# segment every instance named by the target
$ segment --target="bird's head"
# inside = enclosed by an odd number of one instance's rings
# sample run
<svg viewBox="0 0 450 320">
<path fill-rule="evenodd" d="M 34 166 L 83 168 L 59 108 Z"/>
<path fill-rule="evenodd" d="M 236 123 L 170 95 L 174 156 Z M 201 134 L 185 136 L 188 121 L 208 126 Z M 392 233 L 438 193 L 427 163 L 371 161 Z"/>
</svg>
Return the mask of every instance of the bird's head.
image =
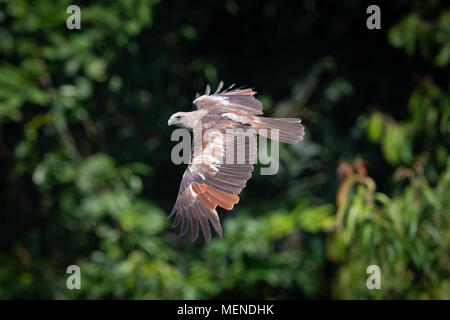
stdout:
<svg viewBox="0 0 450 320">
<path fill-rule="evenodd" d="M 169 118 L 168 123 L 169 126 L 176 125 L 180 127 L 186 127 L 184 126 L 184 122 L 186 115 L 186 113 L 184 112 L 178 112 L 174 114 Z"/>
</svg>

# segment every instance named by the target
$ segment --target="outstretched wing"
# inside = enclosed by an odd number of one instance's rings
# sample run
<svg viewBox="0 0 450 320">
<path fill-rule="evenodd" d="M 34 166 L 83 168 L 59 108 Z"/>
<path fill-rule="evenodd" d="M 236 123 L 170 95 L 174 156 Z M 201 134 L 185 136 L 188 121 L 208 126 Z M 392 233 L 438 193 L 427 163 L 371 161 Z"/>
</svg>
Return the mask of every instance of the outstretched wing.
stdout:
<svg viewBox="0 0 450 320">
<path fill-rule="evenodd" d="M 211 238 L 210 223 L 221 238 L 222 228 L 216 209 L 218 206 L 230 211 L 239 200 L 238 195 L 246 185 L 247 180 L 250 179 L 256 152 L 256 145 L 251 139 L 245 138 L 240 134 L 231 134 L 225 130 L 231 127 L 235 128 L 237 124 L 225 119 L 216 119 L 216 131 L 205 133 L 201 147 L 194 151 L 190 163 L 183 176 L 175 205 L 169 217 L 174 217 L 173 228 L 181 223 L 180 232 L 180 237 L 184 235 L 190 226 L 191 232 L 191 240 L 194 241 L 199 235 L 199 225 L 205 239 L 208 243 Z"/>
<path fill-rule="evenodd" d="M 204 95 L 197 94 L 196 100 L 192 101 L 196 104 L 198 109 L 222 109 L 229 112 L 238 111 L 242 111 L 251 114 L 255 114 L 259 115 L 263 114 L 263 110 L 262 103 L 253 96 L 257 93 L 251 88 L 243 89 L 242 88 L 231 90 L 234 85 L 230 86 L 227 90 L 220 91 L 223 87 L 223 83 L 222 80 L 214 94 L 210 94 L 211 89 L 208 83 Z"/>
</svg>

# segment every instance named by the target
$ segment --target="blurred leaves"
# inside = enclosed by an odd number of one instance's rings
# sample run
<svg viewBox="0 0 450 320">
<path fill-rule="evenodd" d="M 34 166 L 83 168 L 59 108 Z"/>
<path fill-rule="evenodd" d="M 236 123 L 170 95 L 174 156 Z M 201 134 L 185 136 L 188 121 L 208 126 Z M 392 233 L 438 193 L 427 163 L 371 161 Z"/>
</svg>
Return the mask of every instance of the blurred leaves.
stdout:
<svg viewBox="0 0 450 320">
<path fill-rule="evenodd" d="M 419 54 L 426 58 L 432 58 L 435 64 L 440 67 L 448 66 L 450 59 L 450 12 L 447 10 L 442 10 L 438 18 L 434 21 L 430 21 L 423 18 L 417 13 L 412 13 L 403 18 L 400 22 L 389 31 L 389 40 L 393 46 L 404 49 L 408 55 L 412 55 Z"/>
<path fill-rule="evenodd" d="M 370 292 L 363 286 L 359 285 L 357 280 L 365 274 L 365 267 L 373 263 L 381 266 L 383 277 L 383 286 L 377 298 L 393 298 L 397 297 L 408 298 L 448 299 L 449 280 L 446 276 L 442 278 L 438 275 L 450 275 L 448 248 L 449 226 L 448 195 L 450 183 L 450 161 L 448 161 L 447 168 L 442 174 L 437 185 L 433 188 L 420 173 L 411 172 L 408 178 L 410 184 L 398 196 L 391 198 L 384 194 L 376 191 L 373 180 L 367 176 L 362 183 L 355 183 L 352 189 L 347 189 L 348 196 L 338 209 L 337 223 L 338 231 L 330 237 L 329 255 L 338 261 L 347 262 L 341 266 L 335 285 L 335 296 L 346 297 L 370 298 Z M 343 182 L 360 180 L 350 175 Z M 415 281 L 419 277 L 422 281 Z M 415 294 L 421 292 L 420 297 Z"/>
</svg>

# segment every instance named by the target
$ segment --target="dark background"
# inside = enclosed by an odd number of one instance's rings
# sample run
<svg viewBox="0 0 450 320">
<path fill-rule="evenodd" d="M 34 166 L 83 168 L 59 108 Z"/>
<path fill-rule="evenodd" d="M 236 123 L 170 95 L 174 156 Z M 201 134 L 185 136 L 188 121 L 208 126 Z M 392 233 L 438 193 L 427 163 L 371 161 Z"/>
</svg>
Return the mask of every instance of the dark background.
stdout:
<svg viewBox="0 0 450 320">
<path fill-rule="evenodd" d="M 449 144 L 450 116 L 449 76 L 450 48 L 450 13 L 440 1 L 401 1 L 377 2 L 381 10 L 381 30 L 369 30 L 366 26 L 368 1 L 178 1 L 133 0 L 107 1 L 0 1 L 0 298 L 105 299 L 201 299 L 224 298 L 450 299 L 450 202 Z M 276 176 L 260 176 L 258 165 L 232 212 L 219 212 L 224 225 L 224 238 L 214 238 L 210 244 L 178 237 L 165 218 L 174 203 L 185 166 L 176 166 L 170 161 L 171 143 L 167 120 L 174 112 L 195 110 L 191 100 L 210 83 L 214 89 L 219 81 L 254 87 L 267 115 L 277 117 L 301 117 L 306 128 L 306 139 L 297 145 L 280 145 L 280 170 Z M 81 30 L 68 30 L 66 9 L 71 3 L 81 6 Z M 68 290 L 66 268 L 75 264 L 81 267 L 81 290 Z M 381 290 L 367 290 L 368 265 L 381 267 Z"/>
</svg>

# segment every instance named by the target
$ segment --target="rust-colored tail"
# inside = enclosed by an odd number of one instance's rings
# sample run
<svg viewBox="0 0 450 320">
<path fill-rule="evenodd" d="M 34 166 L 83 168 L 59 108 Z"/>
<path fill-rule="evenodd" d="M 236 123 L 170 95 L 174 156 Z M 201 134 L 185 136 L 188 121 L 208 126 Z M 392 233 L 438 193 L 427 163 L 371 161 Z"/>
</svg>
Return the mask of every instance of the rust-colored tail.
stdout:
<svg viewBox="0 0 450 320">
<path fill-rule="evenodd" d="M 260 117 L 256 117 L 256 127 L 257 133 L 268 138 L 291 144 L 294 144 L 302 140 L 305 134 L 304 126 L 301 124 L 301 120 L 296 118 L 276 118 Z M 276 139 L 276 129 L 278 132 L 278 138 Z"/>
</svg>

